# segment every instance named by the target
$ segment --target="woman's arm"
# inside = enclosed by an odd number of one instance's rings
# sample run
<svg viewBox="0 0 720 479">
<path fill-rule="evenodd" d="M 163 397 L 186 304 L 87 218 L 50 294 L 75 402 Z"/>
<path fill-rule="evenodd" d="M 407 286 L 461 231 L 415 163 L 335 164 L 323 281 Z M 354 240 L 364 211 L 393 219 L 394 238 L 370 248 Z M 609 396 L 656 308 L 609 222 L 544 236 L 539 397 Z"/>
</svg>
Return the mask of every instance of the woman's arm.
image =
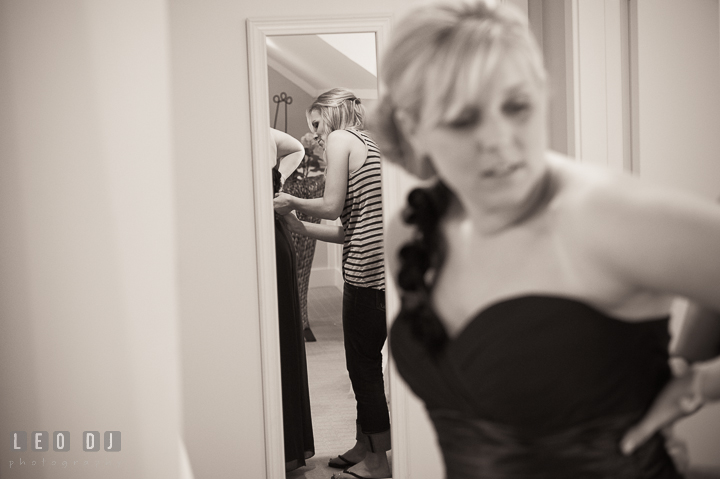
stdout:
<svg viewBox="0 0 720 479">
<path fill-rule="evenodd" d="M 274 207 L 276 212 L 283 215 L 294 209 L 312 217 L 333 220 L 339 217 L 343 208 L 347 189 L 350 153 L 359 145 L 364 148 L 360 140 L 350 133 L 343 130 L 337 130 L 330 133 L 326 142 L 325 158 L 327 162 L 324 193 L 322 198 L 308 199 L 299 198 L 283 193 L 278 194 L 274 200 Z"/>
<path fill-rule="evenodd" d="M 690 363 L 709 359 L 720 354 L 720 314 L 691 302 L 687 305 L 681 326 L 670 352 L 672 356 L 679 357 Z"/>
<path fill-rule="evenodd" d="M 281 174 L 281 182 L 284 182 L 297 168 L 304 158 L 305 152 L 303 145 L 300 141 L 288 134 L 275 129 L 271 128 L 271 135 L 276 145 L 277 151 L 278 169 Z"/>
<path fill-rule="evenodd" d="M 591 211 L 598 214 L 592 218 L 601 225 L 602 232 L 593 240 L 606 265 L 626 287 L 628 291 L 653 294 L 668 294 L 686 297 L 693 303 L 673 352 L 679 353 L 691 360 L 713 358 L 703 363 L 698 363 L 677 374 L 660 393 L 643 419 L 627 432 L 621 443 L 622 450 L 628 455 L 657 432 L 680 418 L 696 412 L 704 403 L 720 400 L 720 359 L 717 348 L 720 343 L 720 235 L 720 208 L 716 205 L 683 193 L 659 189 L 632 182 L 629 188 L 619 188 L 613 197 L 603 199 L 605 206 Z"/>
<path fill-rule="evenodd" d="M 636 249 L 643 248 L 657 260 L 656 265 L 646 264 L 644 268 L 635 268 L 636 280 L 658 291 L 666 291 L 689 298 L 698 304 L 716 311 L 720 311 L 720 234 L 720 208 L 710 202 L 693 201 L 688 197 L 686 201 L 679 194 L 676 201 L 670 201 L 658 206 L 658 210 L 648 213 L 649 218 L 635 228 L 647 227 Z M 636 255 L 637 266 L 644 259 L 642 255 Z"/>
<path fill-rule="evenodd" d="M 316 239 L 321 241 L 342 244 L 344 241 L 344 229 L 338 226 L 312 223 L 301 221 L 292 212 L 282 217 L 290 230 L 294 233 Z"/>
<path fill-rule="evenodd" d="M 599 268 L 627 291 L 628 295 L 665 295 L 680 296 L 713 311 L 720 312 L 720 209 L 719 205 L 684 192 L 648 185 L 636 179 L 625 178 L 595 187 L 597 191 L 587 195 L 586 206 L 577 209 L 579 235 L 576 241 L 581 241 L 589 250 Z"/>
<path fill-rule="evenodd" d="M 700 306 L 694 303 L 690 303 L 686 310 L 676 339 L 670 352 L 671 356 L 682 358 L 690 363 L 707 360 L 720 354 L 720 314 L 712 310 Z"/>
</svg>

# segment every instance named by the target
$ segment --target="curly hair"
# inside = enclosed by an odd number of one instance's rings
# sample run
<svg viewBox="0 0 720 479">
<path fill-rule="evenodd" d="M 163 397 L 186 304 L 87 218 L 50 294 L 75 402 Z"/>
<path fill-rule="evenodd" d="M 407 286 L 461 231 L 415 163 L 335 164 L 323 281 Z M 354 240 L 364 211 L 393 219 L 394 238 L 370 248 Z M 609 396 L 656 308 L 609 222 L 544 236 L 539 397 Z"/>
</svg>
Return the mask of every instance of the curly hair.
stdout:
<svg viewBox="0 0 720 479">
<path fill-rule="evenodd" d="M 434 357 L 442 351 L 448 339 L 445 329 L 433 309 L 430 299 L 432 288 L 440 268 L 444 262 L 446 249 L 444 240 L 439 229 L 439 223 L 450 205 L 452 194 L 442 182 L 438 181 L 434 186 L 414 189 L 409 193 L 407 205 L 403 212 L 403 221 L 416 227 L 416 234 L 412 240 L 403 245 L 399 252 L 400 268 L 398 274 L 398 283 L 401 293 L 401 308 L 396 320 L 408 322 L 413 333 Z"/>
<path fill-rule="evenodd" d="M 282 176 L 280 172 L 276 166 L 272 170 L 273 190 L 275 195 L 276 194 L 278 193 L 282 187 L 281 176 Z"/>
</svg>

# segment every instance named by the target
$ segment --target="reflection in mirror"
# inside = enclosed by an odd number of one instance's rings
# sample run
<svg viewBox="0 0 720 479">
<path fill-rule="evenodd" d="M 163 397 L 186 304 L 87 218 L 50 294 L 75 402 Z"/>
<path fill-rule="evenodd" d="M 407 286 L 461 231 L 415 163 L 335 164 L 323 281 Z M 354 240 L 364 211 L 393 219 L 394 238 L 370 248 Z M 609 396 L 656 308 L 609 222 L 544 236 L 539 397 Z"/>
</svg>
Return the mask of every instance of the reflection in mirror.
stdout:
<svg viewBox="0 0 720 479">
<path fill-rule="evenodd" d="M 309 131 L 305 116 L 306 109 L 319 94 L 336 87 L 343 87 L 351 90 L 362 100 L 366 107 L 371 106 L 377 98 L 377 75 L 375 37 L 374 33 L 349 33 L 345 34 L 295 35 L 270 36 L 266 37 L 271 127 L 274 122 L 277 129 L 284 129 L 283 106 L 276 117 L 276 105 L 271 99 L 284 91 L 293 98 L 293 103 L 288 106 L 287 133 L 299 139 Z"/>
<path fill-rule="evenodd" d="M 348 467 L 357 460 L 351 448 L 356 444 L 356 402 L 346 366 L 343 342 L 342 309 L 343 281 L 342 264 L 342 245 L 317 240 L 290 232 L 296 257 L 297 270 L 296 274 L 302 336 L 305 340 L 302 357 L 292 356 L 293 347 L 288 345 L 300 336 L 296 318 L 283 317 L 286 298 L 281 285 L 287 278 L 278 278 L 279 322 L 286 468 L 290 470 L 305 464 L 314 468 L 314 474 L 324 469 L 328 478 L 333 472 L 327 465 Z M 352 91 L 368 112 L 377 100 L 377 70 L 375 33 L 338 33 L 334 34 L 274 35 L 266 37 L 268 76 L 268 102 L 270 126 L 301 141 L 305 149 L 305 157 L 294 174 L 284 180 L 283 192 L 304 199 L 323 197 L 325 183 L 325 163 L 324 153 L 306 119 L 306 110 L 319 95 L 333 88 L 341 87 Z M 303 221 L 341 227 L 341 220 L 320 220 L 297 210 L 297 217 Z M 311 420 L 303 420 L 300 410 L 307 390 L 310 398 Z M 287 477 L 305 477 L 301 467 Z M 387 353 L 383 350 L 383 371 L 386 365 Z M 290 338 L 290 330 L 295 331 L 295 338 Z M 308 365 L 298 369 L 297 364 Z M 350 172 L 354 170 L 351 159 Z"/>
</svg>

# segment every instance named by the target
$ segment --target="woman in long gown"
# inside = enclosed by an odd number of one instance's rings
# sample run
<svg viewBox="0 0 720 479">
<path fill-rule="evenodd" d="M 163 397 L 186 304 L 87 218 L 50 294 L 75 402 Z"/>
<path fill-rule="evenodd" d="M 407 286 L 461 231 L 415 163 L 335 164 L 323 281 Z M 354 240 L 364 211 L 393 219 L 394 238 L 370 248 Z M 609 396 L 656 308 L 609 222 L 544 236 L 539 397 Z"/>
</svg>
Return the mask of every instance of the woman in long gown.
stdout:
<svg viewBox="0 0 720 479">
<path fill-rule="evenodd" d="M 390 346 L 399 372 L 425 404 L 436 429 L 448 479 L 573 478 L 680 478 L 665 448 L 661 428 L 698 409 L 705 402 L 720 399 L 720 362 L 717 358 L 720 318 L 720 207 L 681 192 L 655 187 L 629 175 L 616 175 L 546 150 L 546 81 L 539 50 L 524 18 L 507 4 L 478 1 L 420 7 L 398 23 L 380 69 L 384 90 L 372 127 L 385 157 L 431 184 L 413 191 L 400 218 L 388 224 L 387 261 L 402 294 L 402 309 L 391 329 Z M 668 363 L 668 307 L 676 294 L 695 301 L 697 314 L 687 320 L 675 354 L 690 362 L 704 358 L 673 378 Z"/>
<path fill-rule="evenodd" d="M 286 470 L 289 471 L 306 465 L 306 460 L 315 454 L 308 381 L 307 364 L 297 278 L 297 260 L 293 242 L 285 223 L 279 216 L 275 214 L 275 236 L 278 307 L 281 371 L 284 443 Z M 278 193 L 282 185 L 281 167 L 289 177 L 299 163 L 295 157 L 299 150 L 304 156 L 304 150 L 298 141 L 286 134 L 272 129 L 273 142 L 279 159 L 272 171 L 274 193 Z"/>
</svg>

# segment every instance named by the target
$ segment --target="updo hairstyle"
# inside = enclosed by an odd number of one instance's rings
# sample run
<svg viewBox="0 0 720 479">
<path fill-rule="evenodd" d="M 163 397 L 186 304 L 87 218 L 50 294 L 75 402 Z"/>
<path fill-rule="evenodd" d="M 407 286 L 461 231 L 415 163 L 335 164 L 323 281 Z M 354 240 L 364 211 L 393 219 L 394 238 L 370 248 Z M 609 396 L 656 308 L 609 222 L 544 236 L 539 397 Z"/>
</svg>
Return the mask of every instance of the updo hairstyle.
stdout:
<svg viewBox="0 0 720 479">
<path fill-rule="evenodd" d="M 319 136 L 327 135 L 334 130 L 340 130 L 348 128 L 364 129 L 365 119 L 365 110 L 359 98 L 350 90 L 343 88 L 335 88 L 319 95 L 306 111 L 307 120 L 311 130 Z M 318 130 L 313 128 L 310 114 L 313 110 L 317 110 L 323 121 Z"/>
</svg>

